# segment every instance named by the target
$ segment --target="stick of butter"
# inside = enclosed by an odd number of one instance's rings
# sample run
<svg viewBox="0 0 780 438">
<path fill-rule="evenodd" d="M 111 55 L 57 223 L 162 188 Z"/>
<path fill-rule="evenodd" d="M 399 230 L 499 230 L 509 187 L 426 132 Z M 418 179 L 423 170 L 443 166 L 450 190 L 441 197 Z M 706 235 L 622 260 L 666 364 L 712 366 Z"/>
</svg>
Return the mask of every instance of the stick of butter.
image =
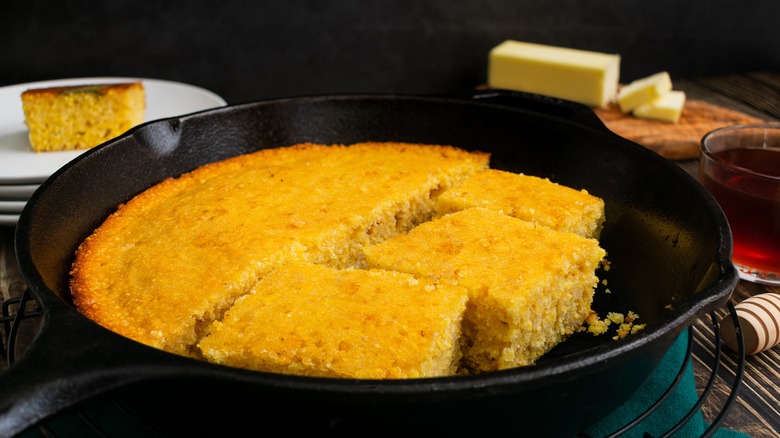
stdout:
<svg viewBox="0 0 780 438">
<path fill-rule="evenodd" d="M 488 87 L 513 90 L 550 96 L 581 103 L 593 107 L 603 107 L 616 98 L 620 71 L 620 55 L 610 54 L 508 40 L 490 50 L 488 70 Z"/>
<path fill-rule="evenodd" d="M 657 120 L 672 123 L 678 123 L 685 103 L 686 96 L 683 91 L 675 90 L 666 93 L 662 96 L 649 103 L 638 106 L 633 110 L 633 114 L 638 118 L 644 119 Z"/>
<path fill-rule="evenodd" d="M 624 113 L 628 113 L 638 106 L 651 102 L 672 90 L 672 84 L 670 76 L 668 72 L 664 71 L 633 81 L 620 89 L 617 98 L 620 109 Z"/>
</svg>

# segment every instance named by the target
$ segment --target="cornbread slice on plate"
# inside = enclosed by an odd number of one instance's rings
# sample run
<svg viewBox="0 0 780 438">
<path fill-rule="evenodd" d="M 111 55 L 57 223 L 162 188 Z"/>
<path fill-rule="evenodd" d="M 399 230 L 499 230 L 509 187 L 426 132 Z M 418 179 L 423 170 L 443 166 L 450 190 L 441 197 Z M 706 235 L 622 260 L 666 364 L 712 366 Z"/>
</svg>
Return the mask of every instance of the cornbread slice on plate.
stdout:
<svg viewBox="0 0 780 438">
<path fill-rule="evenodd" d="M 596 240 L 565 232 L 560 232 L 486 209 L 472 208 L 443 216 L 416 227 L 407 234 L 400 235 L 366 249 L 366 258 L 369 267 L 406 272 L 422 277 L 429 277 L 443 284 L 456 284 L 469 289 L 470 296 L 463 322 L 463 362 L 465 369 L 471 372 L 491 371 L 533 364 L 541 356 L 578 328 L 588 316 L 598 278 L 595 271 L 606 254 Z"/>
<path fill-rule="evenodd" d="M 34 151 L 39 152 L 88 149 L 98 145 L 119 135 L 143 122 L 146 107 L 144 86 L 141 81 L 125 83 L 90 84 L 81 85 L 30 89 L 21 94 L 22 105 L 31 145 Z"/>
<path fill-rule="evenodd" d="M 277 268 L 259 281 L 249 294 L 239 298 L 221 322 L 215 322 L 211 333 L 198 344 L 205 358 L 212 362 L 237 367 L 278 373 L 341 378 L 369 378 L 377 379 L 445 376 L 455 374 L 460 356 L 459 341 L 468 292 L 461 287 L 418 280 L 409 274 L 379 270 L 337 270 L 320 265 L 304 263 L 290 263 Z"/>
<path fill-rule="evenodd" d="M 549 179 L 492 169 L 487 169 L 474 174 L 459 184 L 443 193 L 438 199 L 437 210 L 440 215 L 475 207 L 486 208 L 557 230 L 571 232 L 586 237 L 598 238 L 605 220 L 603 200 L 590 194 L 585 190 L 579 190 L 552 182 Z"/>
<path fill-rule="evenodd" d="M 104 327 L 142 343 L 174 353 L 197 357 L 201 356 L 195 346 L 213 320 L 220 319 L 235 299 L 250 291 L 255 283 L 274 268 L 289 261 L 306 261 L 339 268 L 364 266 L 362 248 L 407 230 L 433 216 L 437 195 L 472 173 L 488 166 L 489 155 L 450 147 L 393 143 L 363 143 L 349 146 L 305 144 L 265 150 L 206 165 L 180 177 L 167 180 L 139 194 L 116 211 L 80 245 L 72 268 L 71 291 L 78 310 Z"/>
</svg>

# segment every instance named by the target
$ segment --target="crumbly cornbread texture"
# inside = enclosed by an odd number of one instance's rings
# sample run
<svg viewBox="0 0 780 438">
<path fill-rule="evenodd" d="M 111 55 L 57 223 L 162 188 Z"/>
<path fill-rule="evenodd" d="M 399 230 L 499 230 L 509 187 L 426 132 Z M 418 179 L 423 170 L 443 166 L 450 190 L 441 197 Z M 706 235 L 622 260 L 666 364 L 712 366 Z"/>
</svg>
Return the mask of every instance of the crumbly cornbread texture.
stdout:
<svg viewBox="0 0 780 438">
<path fill-rule="evenodd" d="M 145 98 L 145 91 L 142 81 L 128 83 L 98 84 L 32 89 L 24 91 L 21 96 L 25 122 L 29 130 L 29 139 L 33 150 L 38 152 L 89 149 L 126 132 L 129 129 L 143 122 L 146 107 Z"/>
<path fill-rule="evenodd" d="M 552 182 L 549 179 L 492 169 L 488 169 L 476 173 L 439 197 L 437 208 L 440 215 L 474 207 L 481 207 L 558 230 L 570 232 L 586 237 L 598 238 L 605 220 L 604 201 L 600 198 L 591 195 L 585 190 L 578 190 Z"/>
<path fill-rule="evenodd" d="M 196 344 L 239 296 L 246 295 L 263 276 L 284 263 L 302 261 L 338 268 L 364 267 L 363 248 L 386 239 L 433 218 L 437 195 L 477 171 L 488 167 L 489 155 L 443 146 L 390 143 L 362 143 L 349 146 L 307 144 L 268 149 L 206 165 L 175 179 L 168 179 L 136 196 L 116 211 L 80 245 L 72 268 L 71 289 L 78 310 L 107 328 L 139 342 L 177 354 L 200 357 Z"/>
<path fill-rule="evenodd" d="M 407 272 L 443 283 L 460 285 L 470 290 L 470 296 L 463 322 L 463 366 L 470 372 L 491 371 L 532 364 L 565 337 L 578 329 L 589 314 L 595 287 L 598 281 L 595 271 L 605 254 L 597 240 L 557 231 L 486 209 L 472 208 L 440 217 L 417 227 L 407 234 L 400 235 L 366 249 L 368 267 Z"/>
<path fill-rule="evenodd" d="M 461 287 L 419 280 L 410 274 L 379 270 L 336 269 L 310 263 L 290 263 L 279 267 L 260 280 L 250 293 L 238 299 L 221 322 L 215 322 L 212 332 L 198 344 L 209 361 L 231 366 L 278 373 L 328 377 L 377 379 L 431 377 L 455 374 L 460 358 L 461 319 L 466 305 L 467 291 Z"/>
</svg>

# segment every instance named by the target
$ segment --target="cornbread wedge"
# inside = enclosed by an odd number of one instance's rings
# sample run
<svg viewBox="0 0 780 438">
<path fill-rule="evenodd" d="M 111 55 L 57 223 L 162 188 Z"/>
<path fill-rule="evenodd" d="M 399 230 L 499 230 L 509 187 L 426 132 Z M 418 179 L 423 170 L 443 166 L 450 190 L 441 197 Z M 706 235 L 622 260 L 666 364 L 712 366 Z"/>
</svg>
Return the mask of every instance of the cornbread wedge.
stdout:
<svg viewBox="0 0 780 438">
<path fill-rule="evenodd" d="M 249 294 L 238 299 L 221 322 L 215 322 L 212 332 L 198 344 L 206 359 L 215 363 L 261 371 L 324 377 L 377 379 L 431 377 L 451 375 L 456 372 L 460 356 L 461 322 L 468 294 L 466 290 L 457 286 L 420 281 L 410 274 L 378 270 L 337 270 L 320 265 L 305 263 L 290 263 L 277 268 L 259 281 Z"/>
<path fill-rule="evenodd" d="M 471 372 L 485 372 L 533 364 L 541 356 L 578 328 L 589 314 L 595 287 L 598 281 L 595 271 L 606 254 L 597 241 L 569 233 L 557 231 L 486 209 L 472 208 L 443 216 L 416 227 L 407 234 L 400 235 L 366 249 L 366 259 L 370 268 L 394 270 L 432 279 L 443 284 L 455 284 L 468 288 L 470 296 L 463 322 L 464 368 Z"/>
<path fill-rule="evenodd" d="M 41 152 L 86 149 L 94 147 L 123 133 L 144 121 L 145 107 L 145 91 L 142 81 L 127 83 L 95 84 L 32 89 L 24 91 L 21 96 L 23 110 L 29 131 L 29 140 L 34 151 Z"/>
<path fill-rule="evenodd" d="M 585 237 L 598 238 L 605 220 L 603 199 L 590 195 L 586 190 L 578 190 L 552 182 L 548 179 L 493 169 L 487 169 L 476 173 L 438 197 L 437 209 L 439 216 L 473 207 L 485 208 L 561 231 L 571 232 Z"/>
<path fill-rule="evenodd" d="M 78 310 L 106 328 L 145 344 L 178 354 L 199 357 L 196 343 L 237 299 L 250 291 L 257 281 L 276 267 L 291 261 L 313 262 L 336 268 L 362 267 L 364 247 L 408 230 L 433 216 L 437 194 L 477 171 L 487 167 L 489 155 L 450 147 L 396 143 L 363 143 L 349 146 L 305 144 L 265 150 L 206 165 L 175 179 L 168 179 L 133 198 L 114 213 L 80 245 L 72 268 L 71 289 Z"/>
</svg>

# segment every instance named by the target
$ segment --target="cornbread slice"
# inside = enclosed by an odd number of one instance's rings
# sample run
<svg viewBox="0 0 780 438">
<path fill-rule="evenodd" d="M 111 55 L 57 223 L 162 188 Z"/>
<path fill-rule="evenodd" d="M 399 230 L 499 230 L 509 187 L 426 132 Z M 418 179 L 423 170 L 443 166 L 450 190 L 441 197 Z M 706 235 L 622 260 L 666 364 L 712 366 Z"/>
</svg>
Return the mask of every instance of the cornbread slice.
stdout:
<svg viewBox="0 0 780 438">
<path fill-rule="evenodd" d="M 71 289 L 78 310 L 104 327 L 142 343 L 174 353 L 199 357 L 195 346 L 213 320 L 220 318 L 236 299 L 250 290 L 256 282 L 275 267 L 290 261 L 306 261 L 343 269 L 364 264 L 362 248 L 407 230 L 433 216 L 437 195 L 472 173 L 487 167 L 490 155 L 443 146 L 395 143 L 364 143 L 348 146 L 307 144 L 262 150 L 204 166 L 175 179 L 168 179 L 136 196 L 116 211 L 80 245 L 72 268 Z"/>
<path fill-rule="evenodd" d="M 603 200 L 590 194 L 585 190 L 578 190 L 552 182 L 549 179 L 492 169 L 488 169 L 476 173 L 438 197 L 437 212 L 441 215 L 474 207 L 486 208 L 557 230 L 570 232 L 586 237 L 598 238 L 605 220 Z"/>
<path fill-rule="evenodd" d="M 486 209 L 472 208 L 444 216 L 420 225 L 404 235 L 400 235 L 366 249 L 368 267 L 407 272 L 420 277 L 433 277 L 437 282 L 461 285 L 470 290 L 470 296 L 463 322 L 464 367 L 472 372 L 492 371 L 533 364 L 541 356 L 578 328 L 589 314 L 595 286 L 598 281 L 595 271 L 605 254 L 595 239 L 589 239 L 570 233 L 560 232 Z"/>
<path fill-rule="evenodd" d="M 418 280 L 410 274 L 378 270 L 337 270 L 320 265 L 304 263 L 289 263 L 276 269 L 260 280 L 250 293 L 238 299 L 221 322 L 215 322 L 211 333 L 198 344 L 206 359 L 215 363 L 261 371 L 323 377 L 380 379 L 430 377 L 455 374 L 460 357 L 459 341 L 468 292 L 461 287 Z"/>
<path fill-rule="evenodd" d="M 145 91 L 142 81 L 127 83 L 95 84 L 32 89 L 24 91 L 21 96 L 23 110 L 32 148 L 37 152 L 88 149 L 96 146 L 121 134 L 144 121 L 145 104 Z"/>
</svg>

